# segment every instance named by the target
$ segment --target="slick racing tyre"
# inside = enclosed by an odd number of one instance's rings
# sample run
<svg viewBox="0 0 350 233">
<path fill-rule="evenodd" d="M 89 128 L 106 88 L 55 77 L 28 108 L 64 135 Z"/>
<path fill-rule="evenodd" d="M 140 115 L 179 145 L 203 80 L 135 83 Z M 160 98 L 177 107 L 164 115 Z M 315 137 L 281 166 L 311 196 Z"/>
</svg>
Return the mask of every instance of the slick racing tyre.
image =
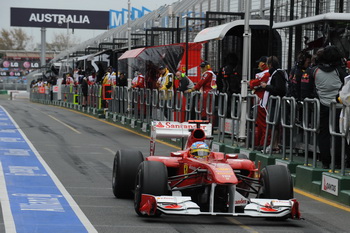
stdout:
<svg viewBox="0 0 350 233">
<path fill-rule="evenodd" d="M 168 193 L 168 174 L 166 166 L 162 163 L 157 161 L 145 161 L 140 164 L 138 172 L 136 177 L 135 188 L 134 206 L 136 213 L 140 216 L 145 216 L 140 210 L 141 198 L 142 194 L 148 194 L 156 196 L 167 195 Z M 156 212 L 156 215 L 158 216 L 161 214 Z"/>
<path fill-rule="evenodd" d="M 249 160 L 249 157 L 245 154 L 238 154 L 238 159 L 245 159 Z"/>
<path fill-rule="evenodd" d="M 133 196 L 132 190 L 133 190 L 135 183 L 135 179 L 137 172 L 139 164 L 143 162 L 144 158 L 142 153 L 140 151 L 132 150 L 122 150 L 117 151 L 114 161 L 113 170 L 112 183 L 112 187 L 114 195 L 118 198 L 132 198 Z"/>
<path fill-rule="evenodd" d="M 259 197 L 262 198 L 272 199 L 287 200 L 292 199 L 294 195 L 293 192 L 293 188 L 292 179 L 288 168 L 282 165 L 269 165 L 261 170 L 260 180 L 261 188 Z"/>
</svg>

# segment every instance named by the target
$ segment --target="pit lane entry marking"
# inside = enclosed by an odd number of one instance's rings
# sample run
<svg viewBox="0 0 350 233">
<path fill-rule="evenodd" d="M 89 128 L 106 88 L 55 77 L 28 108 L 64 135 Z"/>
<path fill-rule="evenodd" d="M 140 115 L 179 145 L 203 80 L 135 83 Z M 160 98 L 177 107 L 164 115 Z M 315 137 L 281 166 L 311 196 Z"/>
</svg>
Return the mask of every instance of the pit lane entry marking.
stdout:
<svg viewBox="0 0 350 233">
<path fill-rule="evenodd" d="M 82 232 L 97 232 L 96 230 L 53 172 L 43 159 L 36 149 L 6 110 L 0 105 L 0 195 L 5 228 L 6 232 L 14 233 L 35 232 L 45 233 L 71 232 L 81 233 Z"/>
</svg>

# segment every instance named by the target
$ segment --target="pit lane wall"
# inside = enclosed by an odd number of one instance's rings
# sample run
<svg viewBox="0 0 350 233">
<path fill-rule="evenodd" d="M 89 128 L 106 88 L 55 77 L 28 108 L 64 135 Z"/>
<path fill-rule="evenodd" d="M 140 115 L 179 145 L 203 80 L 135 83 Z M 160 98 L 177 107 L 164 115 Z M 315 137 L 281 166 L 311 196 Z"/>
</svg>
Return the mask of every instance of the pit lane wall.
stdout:
<svg viewBox="0 0 350 233">
<path fill-rule="evenodd" d="M 349 136 L 349 107 L 336 105 L 336 102 L 332 103 L 331 108 L 341 107 L 345 114 L 341 120 L 343 124 L 340 130 L 335 128 L 336 111 L 332 111 L 329 124 L 332 140 L 338 137 L 342 140 L 341 157 L 341 167 L 335 167 L 332 163 L 330 169 L 323 169 L 321 163 L 318 159 L 319 150 L 317 144 L 317 139 L 319 126 L 320 106 L 318 99 L 307 99 L 297 103 L 293 97 L 271 97 L 267 106 L 277 106 L 273 108 L 268 108 L 267 113 L 271 116 L 267 122 L 267 131 L 271 133 L 271 144 L 274 144 L 275 135 L 279 128 L 280 136 L 278 141 L 279 147 L 277 152 L 269 149 L 269 137 L 265 137 L 263 148 L 258 148 L 255 142 L 259 139 L 255 133 L 257 114 L 258 99 L 256 95 L 250 93 L 244 100 L 239 93 L 229 96 L 225 93 L 211 92 L 204 99 L 200 92 L 185 93 L 169 91 L 168 93 L 154 89 L 130 89 L 126 87 L 104 87 L 97 85 L 88 86 L 88 95 L 84 98 L 80 86 L 64 85 L 59 89 L 52 87 L 46 87 L 40 89 L 36 87 L 31 89 L 30 100 L 34 102 L 59 106 L 77 110 L 128 127 L 146 135 L 150 135 L 150 124 L 152 120 L 186 121 L 190 119 L 201 119 L 203 110 L 207 118 L 213 125 L 213 132 L 214 140 L 211 146 L 212 150 L 228 153 L 244 153 L 260 167 L 273 164 L 280 164 L 288 167 L 292 174 L 295 187 L 337 202 L 350 206 L 350 171 L 349 166 L 346 162 L 346 141 Z M 179 146 L 182 144 L 180 139 L 174 139 L 168 141 Z M 334 161 L 334 154 L 335 148 L 332 148 L 332 161 Z M 201 110 L 205 101 L 205 109 Z"/>
</svg>

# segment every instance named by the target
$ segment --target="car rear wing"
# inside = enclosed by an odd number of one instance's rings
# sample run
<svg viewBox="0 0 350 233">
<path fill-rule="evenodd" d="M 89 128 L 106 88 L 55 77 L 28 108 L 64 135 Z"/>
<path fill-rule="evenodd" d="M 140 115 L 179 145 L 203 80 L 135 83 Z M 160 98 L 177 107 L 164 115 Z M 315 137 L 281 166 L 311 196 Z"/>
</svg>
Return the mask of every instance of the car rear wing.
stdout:
<svg viewBox="0 0 350 233">
<path fill-rule="evenodd" d="M 212 125 L 211 123 L 207 123 L 207 121 L 196 121 L 182 122 L 182 123 L 174 121 L 152 121 L 151 124 L 151 130 L 150 151 L 150 155 L 153 156 L 155 152 L 155 143 L 157 138 L 186 138 L 190 136 L 191 132 L 191 130 L 193 130 L 199 127 L 205 132 L 207 138 L 212 136 Z"/>
</svg>

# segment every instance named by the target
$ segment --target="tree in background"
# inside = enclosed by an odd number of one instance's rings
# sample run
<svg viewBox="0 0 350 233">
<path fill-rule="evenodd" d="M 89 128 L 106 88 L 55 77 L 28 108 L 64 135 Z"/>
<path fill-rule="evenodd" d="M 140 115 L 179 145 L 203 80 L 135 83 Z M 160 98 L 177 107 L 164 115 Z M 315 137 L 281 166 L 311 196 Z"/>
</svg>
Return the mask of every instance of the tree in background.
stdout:
<svg viewBox="0 0 350 233">
<path fill-rule="evenodd" d="M 13 28 L 15 29 L 5 30 L 7 29 L 2 29 L 0 33 L 0 50 L 25 50 L 28 44 L 28 43 L 32 38 L 24 31 L 20 28 Z"/>
<path fill-rule="evenodd" d="M 71 47 L 81 42 L 72 35 L 69 35 L 63 32 L 64 33 L 54 33 L 54 38 L 52 42 L 53 43 L 48 43 L 46 44 L 46 48 L 49 52 L 49 50 L 54 51 L 62 51 L 66 50 Z"/>
</svg>

